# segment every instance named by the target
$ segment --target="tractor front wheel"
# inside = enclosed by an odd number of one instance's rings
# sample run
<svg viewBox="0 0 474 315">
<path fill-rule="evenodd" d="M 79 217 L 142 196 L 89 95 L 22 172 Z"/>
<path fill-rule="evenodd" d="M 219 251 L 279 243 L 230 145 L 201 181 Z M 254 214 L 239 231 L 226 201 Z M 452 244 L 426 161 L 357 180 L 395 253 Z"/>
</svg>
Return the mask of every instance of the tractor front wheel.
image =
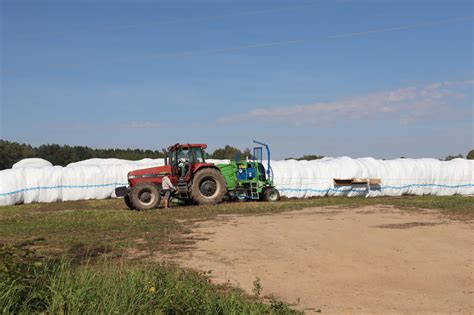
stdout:
<svg viewBox="0 0 474 315">
<path fill-rule="evenodd" d="M 222 202 L 223 199 L 227 191 L 227 185 L 224 176 L 217 169 L 209 168 L 204 168 L 206 169 L 199 170 L 194 176 L 191 188 L 191 196 L 194 202 L 198 204 L 214 204 Z"/>
<path fill-rule="evenodd" d="M 125 193 L 124 200 L 126 204 L 130 210 L 134 210 L 136 209 L 132 201 L 132 198 L 130 193 L 127 193 L 126 195 Z"/>
<path fill-rule="evenodd" d="M 131 193 L 131 200 L 136 209 L 140 211 L 148 210 L 156 208 L 159 204 L 161 200 L 160 191 L 158 187 L 154 183 L 145 182 L 141 183 L 134 187 Z"/>
<path fill-rule="evenodd" d="M 265 201 L 274 202 L 278 201 L 280 199 L 280 195 L 277 189 L 275 188 L 267 188 L 264 192 L 264 199 Z"/>
</svg>

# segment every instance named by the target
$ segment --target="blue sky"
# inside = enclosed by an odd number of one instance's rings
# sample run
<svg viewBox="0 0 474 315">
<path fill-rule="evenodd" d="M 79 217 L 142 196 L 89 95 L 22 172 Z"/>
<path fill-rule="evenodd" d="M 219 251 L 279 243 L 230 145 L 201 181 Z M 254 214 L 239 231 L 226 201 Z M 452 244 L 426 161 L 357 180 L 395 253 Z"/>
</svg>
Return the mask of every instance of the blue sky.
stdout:
<svg viewBox="0 0 474 315">
<path fill-rule="evenodd" d="M 228 144 L 243 148 L 251 145 L 254 138 L 270 143 L 275 158 L 310 154 L 340 156 L 390 158 L 405 157 L 443 157 L 449 154 L 466 154 L 473 146 L 473 2 L 460 0 L 264 1 L 58 1 L 1 0 L 1 103 L 0 138 L 33 144 L 53 143 L 99 147 L 132 147 L 156 149 L 178 142 L 206 142 L 213 149 Z"/>
</svg>

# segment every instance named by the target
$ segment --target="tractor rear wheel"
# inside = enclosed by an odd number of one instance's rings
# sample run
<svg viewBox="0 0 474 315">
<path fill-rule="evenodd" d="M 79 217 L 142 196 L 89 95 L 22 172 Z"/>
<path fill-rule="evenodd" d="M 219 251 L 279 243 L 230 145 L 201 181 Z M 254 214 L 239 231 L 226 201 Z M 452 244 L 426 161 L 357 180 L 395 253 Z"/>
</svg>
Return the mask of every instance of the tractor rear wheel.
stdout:
<svg viewBox="0 0 474 315">
<path fill-rule="evenodd" d="M 130 210 L 134 210 L 136 209 L 132 201 L 132 198 L 130 193 L 127 193 L 126 195 L 125 193 L 124 200 L 126 204 Z"/>
<path fill-rule="evenodd" d="M 274 202 L 278 201 L 280 199 L 280 195 L 277 189 L 275 188 L 267 188 L 264 192 L 264 198 L 263 198 L 265 201 Z"/>
<path fill-rule="evenodd" d="M 134 187 L 131 193 L 131 200 L 136 209 L 141 211 L 148 210 L 156 208 L 159 204 L 161 200 L 160 191 L 158 187 L 154 183 L 145 182 L 141 183 Z"/>
<path fill-rule="evenodd" d="M 214 204 L 222 202 L 223 199 L 227 191 L 227 185 L 224 176 L 218 170 L 211 168 L 204 168 L 206 169 L 199 170 L 194 176 L 191 188 L 191 196 L 194 202 L 198 204 Z"/>
</svg>

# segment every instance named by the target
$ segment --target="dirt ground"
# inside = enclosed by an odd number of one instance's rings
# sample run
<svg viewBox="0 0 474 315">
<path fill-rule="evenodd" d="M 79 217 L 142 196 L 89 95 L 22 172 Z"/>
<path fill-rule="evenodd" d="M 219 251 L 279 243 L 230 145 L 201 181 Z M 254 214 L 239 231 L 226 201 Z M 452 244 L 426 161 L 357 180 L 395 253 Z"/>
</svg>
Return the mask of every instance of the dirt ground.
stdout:
<svg viewBox="0 0 474 315">
<path fill-rule="evenodd" d="M 430 313 L 474 313 L 474 223 L 455 221 L 432 211 L 405 211 L 385 206 L 371 206 L 361 208 L 347 209 L 336 207 L 317 208 L 272 215 L 248 216 L 220 216 L 218 220 L 200 223 L 195 229 L 193 237 L 198 239 L 195 249 L 183 252 L 175 258 L 181 265 L 205 271 L 212 270 L 213 280 L 218 283 L 230 282 L 239 286 L 251 295 L 256 277 L 260 277 L 263 288 L 261 296 L 275 296 L 299 309 L 310 313 L 319 310 L 323 313 Z"/>
</svg>

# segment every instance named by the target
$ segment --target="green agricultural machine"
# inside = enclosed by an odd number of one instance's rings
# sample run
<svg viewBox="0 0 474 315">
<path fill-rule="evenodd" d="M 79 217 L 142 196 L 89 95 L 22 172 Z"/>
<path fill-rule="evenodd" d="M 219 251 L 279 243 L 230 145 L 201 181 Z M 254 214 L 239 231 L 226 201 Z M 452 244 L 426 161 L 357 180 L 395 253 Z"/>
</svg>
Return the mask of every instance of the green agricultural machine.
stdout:
<svg viewBox="0 0 474 315">
<path fill-rule="evenodd" d="M 247 157 L 243 160 L 237 156 L 235 161 L 231 161 L 230 164 L 220 164 L 216 165 L 220 170 L 226 181 L 227 185 L 228 194 L 231 199 L 239 201 L 260 200 L 274 202 L 280 200 L 280 195 L 273 183 L 273 174 L 270 163 L 270 150 L 268 145 L 254 140 L 253 142 L 261 146 L 253 148 L 253 157 Z M 263 148 L 266 148 L 266 170 L 263 164 Z"/>
</svg>

